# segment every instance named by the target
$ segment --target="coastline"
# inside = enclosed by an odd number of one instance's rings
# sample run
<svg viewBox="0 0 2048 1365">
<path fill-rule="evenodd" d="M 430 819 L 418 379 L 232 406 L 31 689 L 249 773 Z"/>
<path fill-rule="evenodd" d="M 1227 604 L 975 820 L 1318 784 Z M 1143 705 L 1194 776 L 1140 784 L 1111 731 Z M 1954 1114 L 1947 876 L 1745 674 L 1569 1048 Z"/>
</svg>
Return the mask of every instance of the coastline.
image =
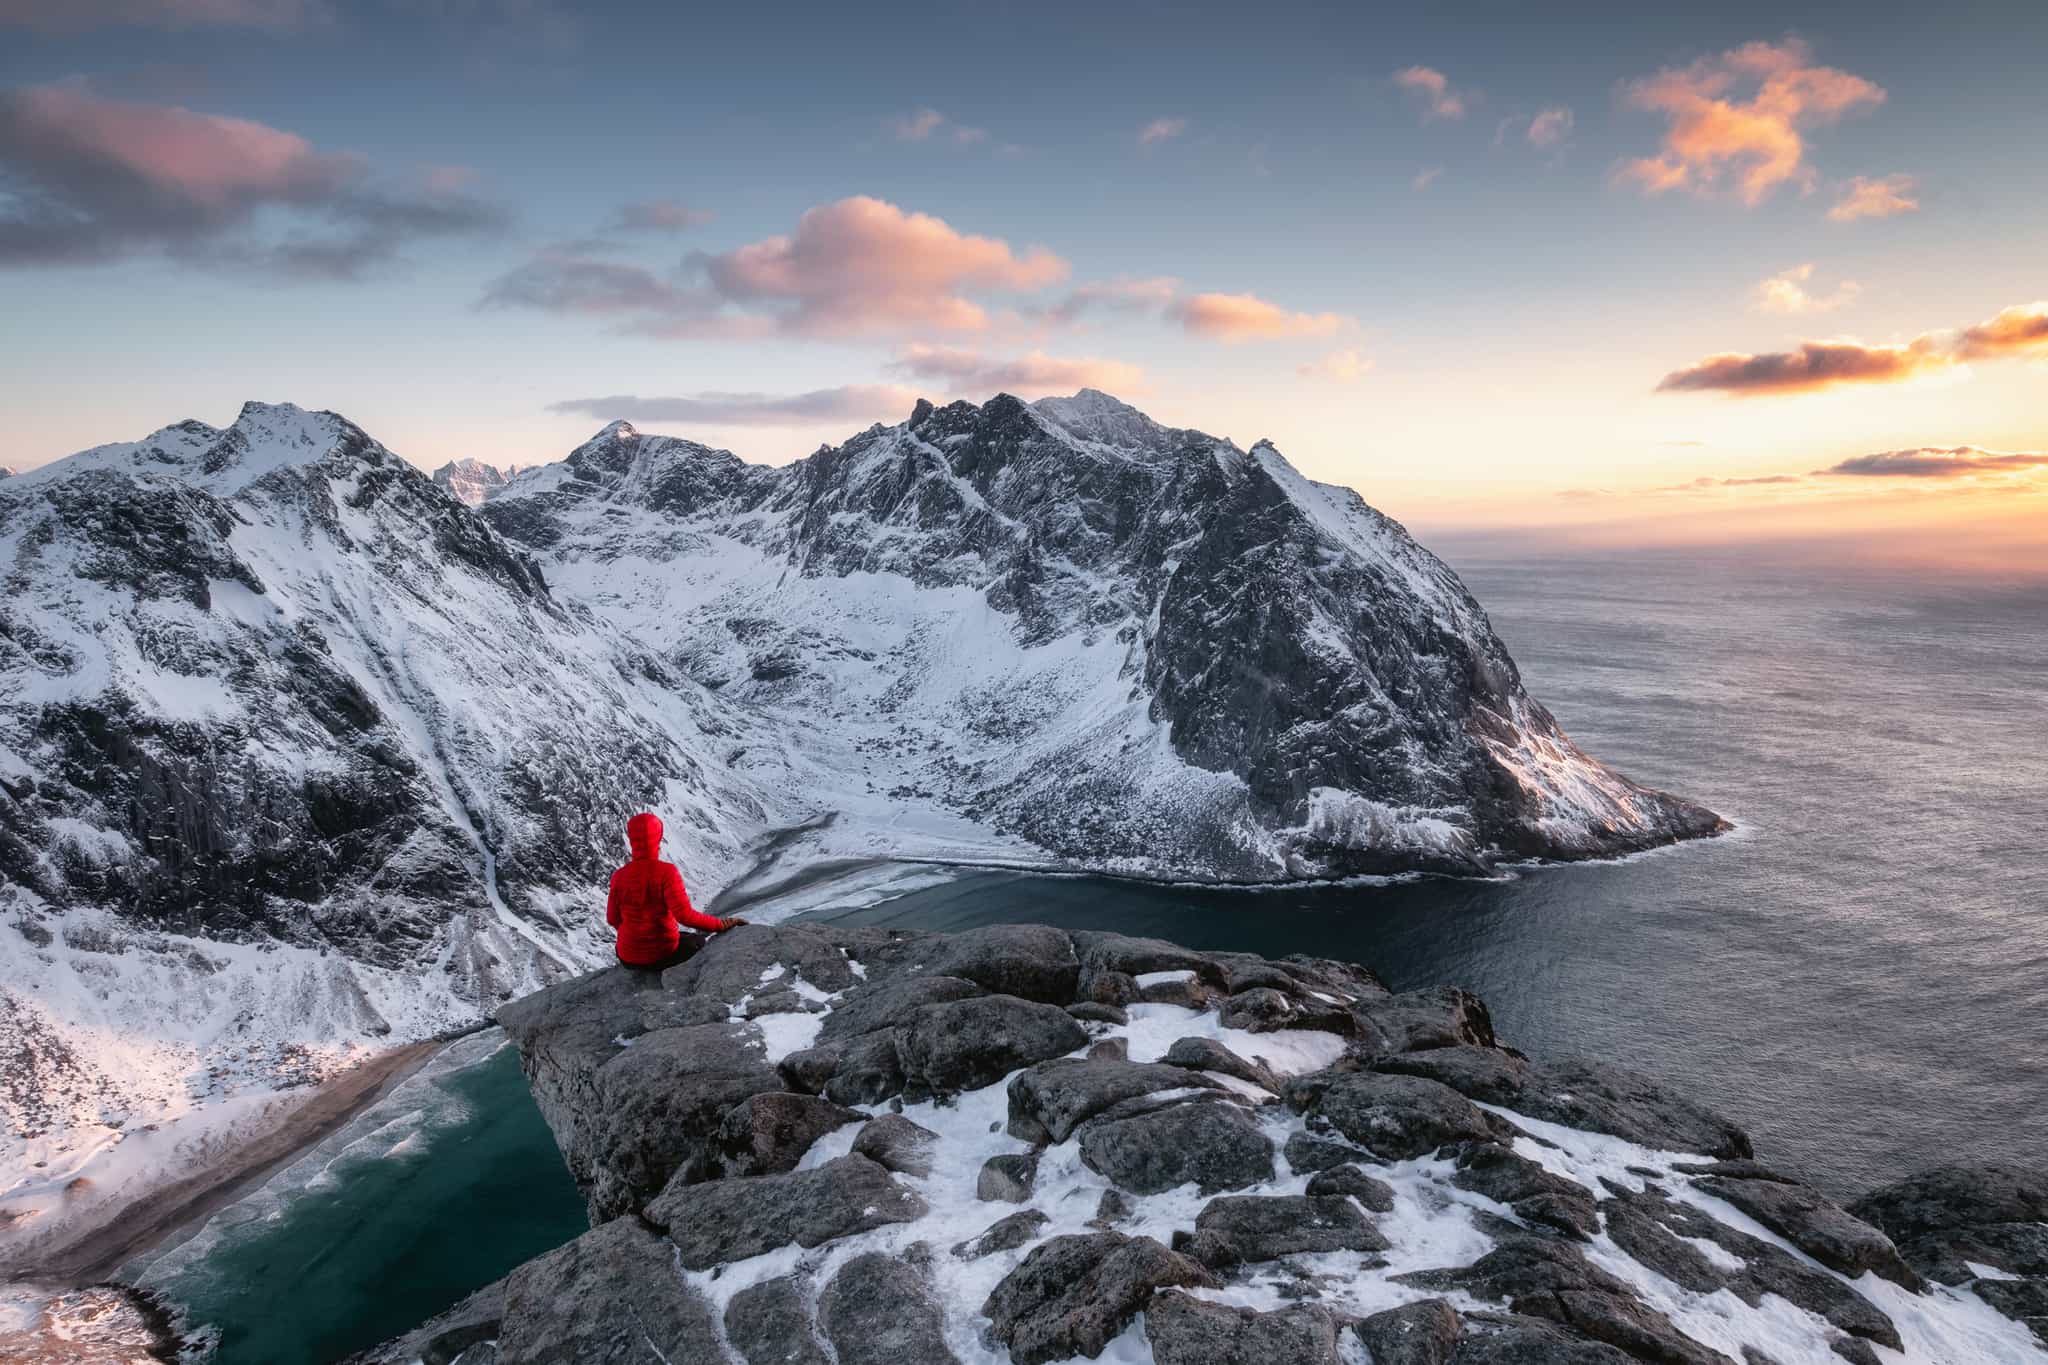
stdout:
<svg viewBox="0 0 2048 1365">
<path fill-rule="evenodd" d="M 118 1198 L 52 1227 L 41 1237 L 31 1236 L 0 1253 L 0 1279 L 32 1283 L 42 1288 L 77 1288 L 108 1279 L 141 1254 L 162 1249 L 201 1226 L 204 1221 L 387 1094 L 470 1029 L 401 1046 L 373 1055 L 314 1087 L 301 1101 L 265 1115 L 252 1131 L 236 1135 L 222 1154 L 170 1179 L 144 1185 L 133 1197 Z"/>
</svg>

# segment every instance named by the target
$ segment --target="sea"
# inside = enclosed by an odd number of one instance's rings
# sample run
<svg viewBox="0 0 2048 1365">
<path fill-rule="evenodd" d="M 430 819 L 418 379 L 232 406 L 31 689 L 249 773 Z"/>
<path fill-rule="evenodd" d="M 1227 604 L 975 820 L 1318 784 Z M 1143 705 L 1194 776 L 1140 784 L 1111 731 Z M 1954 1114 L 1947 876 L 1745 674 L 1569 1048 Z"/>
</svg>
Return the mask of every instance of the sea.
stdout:
<svg viewBox="0 0 2048 1365">
<path fill-rule="evenodd" d="M 1533 1055 L 1599 1057 L 1667 1083 L 1746 1126 L 1763 1161 L 1845 1199 L 1935 1161 L 2048 1161 L 2048 581 L 1778 549 L 1535 552 L 1474 543 L 1438 545 L 1489 612 L 1529 686 L 1584 748 L 1634 778 L 1703 802 L 1734 822 L 1731 835 L 1609 863 L 1523 867 L 1498 880 L 1425 879 L 1241 892 L 1110 879 L 975 872 L 831 918 L 934 930 L 1024 920 L 1171 937 L 1198 947 L 1345 958 L 1368 963 L 1396 990 L 1451 983 L 1482 995 L 1503 1038 Z M 317 1365 L 382 1339 L 584 1229 L 582 1208 L 500 1035 L 485 1033 L 155 1263 L 131 1269 L 214 1335 L 218 1365 Z"/>
</svg>

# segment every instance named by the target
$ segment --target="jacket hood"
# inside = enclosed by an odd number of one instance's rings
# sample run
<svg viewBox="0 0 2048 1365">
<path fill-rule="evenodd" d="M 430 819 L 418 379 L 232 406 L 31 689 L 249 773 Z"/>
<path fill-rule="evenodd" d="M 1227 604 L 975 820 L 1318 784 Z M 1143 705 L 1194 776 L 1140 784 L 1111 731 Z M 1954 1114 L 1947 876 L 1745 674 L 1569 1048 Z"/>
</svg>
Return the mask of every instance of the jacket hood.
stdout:
<svg viewBox="0 0 2048 1365">
<path fill-rule="evenodd" d="M 627 834 L 633 857 L 637 859 L 650 859 L 658 856 L 663 834 L 663 825 L 658 815 L 644 812 L 632 816 L 627 823 Z"/>
</svg>

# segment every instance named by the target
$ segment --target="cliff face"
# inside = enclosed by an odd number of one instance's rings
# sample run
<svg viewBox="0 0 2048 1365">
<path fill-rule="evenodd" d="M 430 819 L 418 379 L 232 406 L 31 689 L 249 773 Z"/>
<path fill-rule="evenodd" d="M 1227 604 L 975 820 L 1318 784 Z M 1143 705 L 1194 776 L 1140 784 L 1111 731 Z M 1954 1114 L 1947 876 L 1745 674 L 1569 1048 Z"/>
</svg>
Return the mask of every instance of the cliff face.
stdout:
<svg viewBox="0 0 2048 1365">
<path fill-rule="evenodd" d="M 736 930 L 659 979 L 611 970 L 552 988 L 500 1011 L 591 1212 L 593 1230 L 362 1361 L 615 1362 L 1039 1365 L 1054 1361 L 1584 1365 L 2047 1360 L 2041 1306 L 2048 1289 L 2048 1178 L 2037 1172 L 1947 1171 L 1881 1190 L 1849 1211 L 1756 1162 L 1747 1135 L 1709 1111 L 1618 1068 L 1531 1059 L 1500 1043 L 1481 1001 L 1455 989 L 1396 994 L 1350 963 L 1193 952 L 1162 941 L 1017 925 L 940 935 L 810 925 Z"/>
</svg>

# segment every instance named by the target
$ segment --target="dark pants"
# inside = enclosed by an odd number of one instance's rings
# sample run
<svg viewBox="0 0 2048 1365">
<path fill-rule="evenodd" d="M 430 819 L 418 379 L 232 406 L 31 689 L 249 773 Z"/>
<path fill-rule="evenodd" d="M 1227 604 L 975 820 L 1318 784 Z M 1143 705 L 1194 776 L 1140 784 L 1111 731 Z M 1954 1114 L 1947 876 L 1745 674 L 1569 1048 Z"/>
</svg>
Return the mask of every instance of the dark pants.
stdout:
<svg viewBox="0 0 2048 1365">
<path fill-rule="evenodd" d="M 683 929 L 679 935 L 679 943 L 674 951 L 662 958 L 650 963 L 637 963 L 621 961 L 620 965 L 632 971 L 657 974 L 688 960 L 701 950 L 707 940 L 706 936 Z"/>
</svg>

